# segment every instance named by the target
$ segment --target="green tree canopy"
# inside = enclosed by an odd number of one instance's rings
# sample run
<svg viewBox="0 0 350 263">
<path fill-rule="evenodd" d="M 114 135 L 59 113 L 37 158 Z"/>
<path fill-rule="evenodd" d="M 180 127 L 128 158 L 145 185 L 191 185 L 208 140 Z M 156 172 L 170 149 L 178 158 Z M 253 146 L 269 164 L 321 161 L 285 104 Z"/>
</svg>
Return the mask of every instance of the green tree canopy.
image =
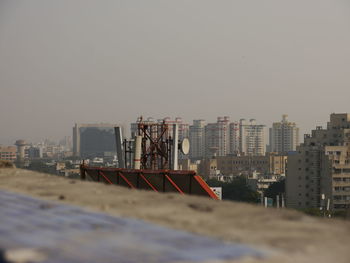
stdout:
<svg viewBox="0 0 350 263">
<path fill-rule="evenodd" d="M 215 179 L 211 179 L 207 181 L 207 184 L 212 187 L 222 187 L 222 196 L 223 200 L 230 200 L 246 202 L 257 203 L 259 199 L 259 194 L 256 192 L 251 190 L 247 185 L 244 176 L 239 176 L 241 177 L 235 177 L 232 181 L 228 182 L 222 182 Z"/>
<path fill-rule="evenodd" d="M 285 193 L 285 179 L 284 179 L 277 182 L 271 184 L 264 192 L 264 196 L 266 197 L 273 198 L 275 200 L 277 195 L 284 195 Z"/>
</svg>

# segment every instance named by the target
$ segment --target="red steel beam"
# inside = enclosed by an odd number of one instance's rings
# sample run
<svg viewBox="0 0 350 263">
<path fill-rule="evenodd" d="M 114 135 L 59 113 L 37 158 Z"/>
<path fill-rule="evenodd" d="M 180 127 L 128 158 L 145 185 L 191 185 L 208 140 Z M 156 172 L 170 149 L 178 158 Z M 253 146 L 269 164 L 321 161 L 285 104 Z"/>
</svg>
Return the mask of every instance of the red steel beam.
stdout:
<svg viewBox="0 0 350 263">
<path fill-rule="evenodd" d="M 210 197 L 216 200 L 220 200 L 219 199 L 217 196 L 210 188 L 200 176 L 197 175 L 193 176 L 193 177 L 207 193 Z"/>
<path fill-rule="evenodd" d="M 147 179 L 145 175 L 152 176 L 159 175 L 163 175 L 163 192 L 164 190 L 166 180 L 175 188 L 177 192 L 181 194 L 185 194 L 181 188 L 176 184 L 176 181 L 172 180 L 171 175 L 178 175 L 189 176 L 190 179 L 189 184 L 189 194 L 197 194 L 193 192 L 193 184 L 198 184 L 201 189 L 201 193 L 204 194 L 213 199 L 219 199 L 216 195 L 209 187 L 203 179 L 193 171 L 185 171 L 161 170 L 145 170 L 125 169 L 121 168 L 91 167 L 84 165 L 81 165 L 82 179 L 84 179 L 84 175 L 89 175 L 94 181 L 98 181 L 100 175 L 110 184 L 115 184 L 105 176 L 104 172 L 112 172 L 117 174 L 117 186 L 120 182 L 120 177 L 130 188 L 135 189 L 139 187 L 134 185 L 128 180 L 127 176 L 133 174 L 138 176 L 136 180 L 142 179 L 153 191 L 158 192 L 160 191 Z M 88 173 L 90 172 L 95 172 L 92 174 L 98 173 L 96 178 Z"/>
<path fill-rule="evenodd" d="M 120 173 L 119 171 L 117 175 L 121 177 L 130 187 L 130 188 L 135 189 L 135 185 L 134 187 L 133 184 L 128 180 L 127 179 L 121 172 Z"/>
<path fill-rule="evenodd" d="M 179 193 L 183 195 L 184 193 L 176 184 L 167 174 L 164 174 L 165 178 L 172 184 Z"/>
<path fill-rule="evenodd" d="M 172 174 L 192 175 L 196 175 L 196 172 L 189 170 L 188 171 L 184 170 L 170 170 L 166 169 L 160 170 L 150 170 L 152 169 L 143 170 L 141 169 L 143 174 L 162 174 L 166 173 L 171 175 Z M 98 167 L 92 167 L 84 166 L 83 170 L 84 169 L 85 171 L 92 170 L 90 171 L 95 171 L 98 169 L 104 171 L 114 172 L 129 173 L 139 173 L 140 171 L 141 170 L 133 169 L 116 168 Z"/>
<path fill-rule="evenodd" d="M 158 190 L 145 178 L 143 174 L 140 173 L 139 175 L 152 189 L 156 192 L 158 192 Z"/>
<path fill-rule="evenodd" d="M 99 171 L 99 174 L 103 176 L 103 177 L 109 184 L 113 184 L 103 173 L 102 171 Z"/>
</svg>

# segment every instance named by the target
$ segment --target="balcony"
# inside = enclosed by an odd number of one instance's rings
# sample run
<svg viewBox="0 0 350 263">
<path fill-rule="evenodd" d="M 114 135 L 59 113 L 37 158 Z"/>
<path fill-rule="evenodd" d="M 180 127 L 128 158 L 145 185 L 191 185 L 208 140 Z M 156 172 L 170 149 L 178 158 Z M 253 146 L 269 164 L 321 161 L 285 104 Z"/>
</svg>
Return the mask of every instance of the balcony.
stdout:
<svg viewBox="0 0 350 263">
<path fill-rule="evenodd" d="M 333 186 L 349 186 L 350 188 L 350 181 L 334 181 L 333 179 Z"/>
</svg>

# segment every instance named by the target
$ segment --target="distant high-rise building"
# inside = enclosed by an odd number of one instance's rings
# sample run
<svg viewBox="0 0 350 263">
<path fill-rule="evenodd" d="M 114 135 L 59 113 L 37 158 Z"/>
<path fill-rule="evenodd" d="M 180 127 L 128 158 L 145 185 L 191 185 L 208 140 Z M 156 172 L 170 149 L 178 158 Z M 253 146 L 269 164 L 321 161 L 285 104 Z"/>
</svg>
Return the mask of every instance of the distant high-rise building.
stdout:
<svg viewBox="0 0 350 263">
<path fill-rule="evenodd" d="M 238 154 L 240 151 L 240 127 L 239 122 L 233 122 L 229 124 L 229 144 L 230 154 Z"/>
<path fill-rule="evenodd" d="M 73 130 L 73 155 L 83 158 L 103 157 L 115 155 L 116 153 L 116 148 L 114 127 L 121 126 L 116 124 L 110 124 L 103 123 L 99 124 L 76 124 Z"/>
<path fill-rule="evenodd" d="M 265 139 L 265 135 L 264 128 L 265 130 L 265 125 L 260 125 L 256 124 L 256 120 L 254 119 L 249 120 L 251 121 L 246 121 L 245 119 L 241 119 L 240 122 L 240 152 L 246 155 L 265 155 L 266 150 Z"/>
<path fill-rule="evenodd" d="M 213 149 L 216 148 L 216 154 L 219 156 L 224 156 L 228 154 L 229 150 L 229 121 L 230 123 L 229 117 L 225 116 L 226 117 L 218 117 L 216 123 L 209 123 L 205 128 L 205 153 L 206 157 L 212 157 Z"/>
<path fill-rule="evenodd" d="M 178 124 L 179 136 L 179 140 L 190 137 L 189 136 L 189 124 L 184 122 L 182 118 L 178 117 L 175 118 L 175 120 L 171 120 L 170 117 L 167 117 L 163 119 L 158 120 L 160 121 L 158 122 L 163 122 L 163 121 L 168 124 L 169 124 L 169 128 L 170 134 L 172 134 L 173 126 L 172 124 Z"/>
<path fill-rule="evenodd" d="M 73 150 L 72 149 L 72 137 L 70 136 L 66 136 L 61 140 L 59 141 L 59 145 L 64 147 L 64 150 L 69 151 Z"/>
<path fill-rule="evenodd" d="M 138 122 L 134 122 L 130 124 L 130 126 L 131 138 L 132 138 L 136 135 L 138 134 Z M 153 117 L 148 117 L 147 119 L 143 119 L 141 116 L 140 118 L 138 118 L 138 120 L 140 119 L 141 120 L 142 118 L 142 122 L 144 123 L 148 123 L 152 124 L 157 122 L 156 121 Z M 158 121 L 159 123 L 159 120 Z"/>
<path fill-rule="evenodd" d="M 269 133 L 270 145 L 269 150 L 272 152 L 284 153 L 296 150 L 296 147 L 299 143 L 299 129 L 294 122 L 288 122 L 287 115 L 283 115 L 282 121 L 273 123 L 273 127 L 269 129 Z"/>
<path fill-rule="evenodd" d="M 321 207 L 326 208 L 329 201 L 329 206 L 331 210 L 344 210 L 349 208 L 350 200 L 350 114 L 331 114 L 326 130 L 319 126 L 313 131 L 311 135 L 307 134 L 304 137 L 304 143 L 297 147 L 296 153 L 288 156 L 288 166 L 286 180 L 286 203 L 288 207 L 295 208 L 317 208 Z"/>
<path fill-rule="evenodd" d="M 193 160 L 199 160 L 203 158 L 204 158 L 204 153 L 205 153 L 204 149 L 205 145 L 205 120 L 193 120 L 193 125 L 189 126 L 189 131 L 190 151 L 190 158 Z"/>
<path fill-rule="evenodd" d="M 38 147 L 30 146 L 27 150 L 29 160 L 30 159 L 44 158 L 43 157 L 43 149 L 42 147 Z"/>
<path fill-rule="evenodd" d="M 176 119 L 172 121 L 170 117 L 166 117 L 162 119 L 155 120 L 153 117 L 150 117 L 145 120 L 143 120 L 143 122 L 156 123 L 164 123 L 162 122 L 169 124 L 169 134 L 172 135 L 173 128 L 173 124 L 178 124 L 179 135 L 179 139 L 181 140 L 189 137 L 189 124 L 185 123 L 182 118 L 178 117 L 174 118 Z M 131 130 L 131 136 L 137 134 L 138 130 L 138 124 L 136 121 L 135 123 L 131 123 L 130 132 Z"/>
</svg>

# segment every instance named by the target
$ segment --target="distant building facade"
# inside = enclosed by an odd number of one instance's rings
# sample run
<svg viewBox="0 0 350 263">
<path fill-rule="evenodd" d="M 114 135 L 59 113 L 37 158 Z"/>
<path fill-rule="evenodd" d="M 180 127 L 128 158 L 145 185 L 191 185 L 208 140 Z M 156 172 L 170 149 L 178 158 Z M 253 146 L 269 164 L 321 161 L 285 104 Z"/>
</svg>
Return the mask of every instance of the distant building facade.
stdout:
<svg viewBox="0 0 350 263">
<path fill-rule="evenodd" d="M 171 120 L 171 118 L 170 117 L 166 117 L 162 119 L 157 119 L 156 121 L 153 117 L 149 117 L 142 122 L 146 123 L 165 123 L 169 125 L 169 135 L 172 136 L 173 128 L 173 124 L 178 124 L 179 139 L 182 140 L 180 139 L 188 138 L 189 136 L 189 124 L 183 121 L 184 120 L 180 117 L 176 117 L 175 120 Z M 138 131 L 138 124 L 138 122 L 131 123 L 130 129 L 131 133 L 131 136 L 136 135 Z"/>
<path fill-rule="evenodd" d="M 215 147 L 217 156 L 224 156 L 228 154 L 229 152 L 229 124 L 230 122 L 229 117 L 225 116 L 226 117 L 218 117 L 216 123 L 210 123 L 206 125 L 205 130 L 205 156 L 208 158 L 212 157 L 213 152 L 214 151 L 212 151 Z"/>
<path fill-rule="evenodd" d="M 189 126 L 189 131 L 190 151 L 190 159 L 193 160 L 200 160 L 204 158 L 205 152 L 205 127 L 206 123 L 205 120 L 198 119 L 200 120 L 193 120 L 193 125 Z"/>
<path fill-rule="evenodd" d="M 27 150 L 27 154 L 29 159 L 36 159 L 43 158 L 43 148 L 41 147 L 30 146 Z"/>
<path fill-rule="evenodd" d="M 282 121 L 273 123 L 273 127 L 269 129 L 269 138 L 270 144 L 269 151 L 281 153 L 285 153 L 296 150 L 297 145 L 299 145 L 299 129 L 294 122 L 289 122 L 287 118 L 287 114 L 282 116 Z"/>
<path fill-rule="evenodd" d="M 100 124 L 76 124 L 73 129 L 73 154 L 78 157 L 85 158 L 102 157 L 116 155 L 116 148 L 114 127 L 121 125 L 113 124 L 102 123 Z"/>
<path fill-rule="evenodd" d="M 255 172 L 259 174 L 266 175 L 285 175 L 286 169 L 287 156 L 283 155 L 273 154 L 267 154 L 263 156 L 252 156 L 248 155 L 238 156 L 230 156 L 216 157 L 217 168 L 222 174 L 235 176 L 242 175 L 249 175 Z"/>
<path fill-rule="evenodd" d="M 17 154 L 17 148 L 14 146 L 0 146 L 0 160 L 5 160 L 14 162 L 15 160 L 16 162 Z"/>
<path fill-rule="evenodd" d="M 313 131 L 311 135 L 305 135 L 303 143 L 297 147 L 297 153 L 288 157 L 288 166 L 286 180 L 286 203 L 288 207 L 295 208 L 315 208 L 324 207 L 329 198 L 331 210 L 340 210 L 347 209 L 350 204 L 350 114 L 331 114 L 326 130 L 319 126 Z"/>
<path fill-rule="evenodd" d="M 237 154 L 241 152 L 240 149 L 240 126 L 239 122 L 233 122 L 229 124 L 229 144 L 230 154 Z"/>
<path fill-rule="evenodd" d="M 265 155 L 266 150 L 265 137 L 265 125 L 261 125 L 257 124 L 255 119 L 252 119 L 248 121 L 244 119 L 240 119 L 240 151 L 242 154 L 249 155 L 257 156 L 260 155 Z"/>
</svg>

